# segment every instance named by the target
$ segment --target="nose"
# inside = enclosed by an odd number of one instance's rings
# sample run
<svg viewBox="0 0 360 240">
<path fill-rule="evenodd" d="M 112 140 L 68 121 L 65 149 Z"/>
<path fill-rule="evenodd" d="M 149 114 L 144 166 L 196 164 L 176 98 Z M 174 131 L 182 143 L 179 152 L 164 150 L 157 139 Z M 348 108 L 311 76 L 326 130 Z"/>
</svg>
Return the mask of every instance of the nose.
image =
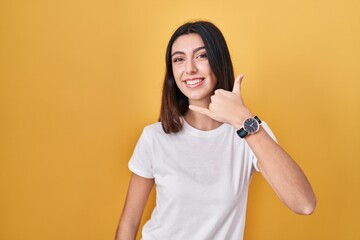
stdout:
<svg viewBox="0 0 360 240">
<path fill-rule="evenodd" d="M 196 72 L 197 70 L 196 64 L 194 60 L 189 60 L 188 62 L 187 60 L 186 67 L 186 74 L 192 74 Z"/>
</svg>

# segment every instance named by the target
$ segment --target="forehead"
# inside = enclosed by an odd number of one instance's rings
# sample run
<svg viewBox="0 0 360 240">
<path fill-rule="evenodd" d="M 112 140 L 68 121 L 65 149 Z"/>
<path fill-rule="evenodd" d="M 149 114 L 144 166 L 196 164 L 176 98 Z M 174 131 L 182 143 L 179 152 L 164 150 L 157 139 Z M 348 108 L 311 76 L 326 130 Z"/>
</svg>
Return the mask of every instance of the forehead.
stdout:
<svg viewBox="0 0 360 240">
<path fill-rule="evenodd" d="M 184 51 L 184 52 L 188 51 L 192 51 L 197 48 L 205 46 L 204 45 L 203 41 L 199 34 L 194 33 L 190 33 L 190 34 L 181 35 L 181 36 L 177 38 L 173 44 L 172 49 L 172 53 L 176 51 Z"/>
</svg>

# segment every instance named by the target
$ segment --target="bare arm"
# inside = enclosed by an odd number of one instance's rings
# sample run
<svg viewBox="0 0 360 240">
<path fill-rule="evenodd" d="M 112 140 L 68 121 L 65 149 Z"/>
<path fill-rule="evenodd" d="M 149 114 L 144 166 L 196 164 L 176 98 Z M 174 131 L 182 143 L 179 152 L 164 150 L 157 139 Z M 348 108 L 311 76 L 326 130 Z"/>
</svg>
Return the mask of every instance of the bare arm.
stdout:
<svg viewBox="0 0 360 240">
<path fill-rule="evenodd" d="M 116 233 L 115 240 L 135 240 L 138 230 L 144 209 L 153 185 L 155 180 L 141 177 L 135 174 L 132 174 L 125 203 L 123 210 Z"/>
<path fill-rule="evenodd" d="M 259 132 L 254 135 L 250 135 L 245 138 L 247 142 L 255 154 L 258 160 L 258 166 L 262 174 L 278 196 L 293 212 L 300 214 L 310 214 L 314 211 L 316 204 L 316 197 L 308 180 L 301 169 L 295 161 L 269 136 L 263 128 L 260 128 Z"/>
<path fill-rule="evenodd" d="M 316 197 L 309 182 L 303 172 L 294 160 L 269 136 L 262 127 L 259 132 L 253 135 L 246 136 L 245 139 L 257 157 L 260 170 L 264 177 L 282 201 L 293 211 L 300 214 L 310 214 L 314 211 L 316 203 Z M 220 89 L 215 91 L 208 109 L 196 106 L 189 106 L 190 110 L 203 114 L 219 122 L 225 122 L 233 125 L 235 129 L 240 129 L 244 120 L 253 116 L 249 109 L 244 104 L 240 95 L 240 84 L 243 77 L 241 74 L 234 82 L 234 88 L 232 92 Z"/>
</svg>

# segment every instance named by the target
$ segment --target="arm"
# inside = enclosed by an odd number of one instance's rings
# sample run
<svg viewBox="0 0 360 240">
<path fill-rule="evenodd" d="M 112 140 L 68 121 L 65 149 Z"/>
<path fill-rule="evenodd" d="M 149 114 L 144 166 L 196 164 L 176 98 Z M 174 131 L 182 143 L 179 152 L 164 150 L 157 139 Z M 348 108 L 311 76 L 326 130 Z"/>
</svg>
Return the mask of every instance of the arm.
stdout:
<svg viewBox="0 0 360 240">
<path fill-rule="evenodd" d="M 266 132 L 263 128 L 260 128 L 259 132 L 253 135 L 250 135 L 245 138 L 251 149 L 252 149 L 258 160 L 258 166 L 261 172 L 264 177 L 281 200 L 294 212 L 300 214 L 310 214 L 314 211 L 316 203 L 316 197 L 309 182 L 301 169 L 297 164 Z"/>
<path fill-rule="evenodd" d="M 282 201 L 293 211 L 300 214 L 310 214 L 314 211 L 316 203 L 316 198 L 309 182 L 303 172 L 293 159 L 269 136 L 262 127 L 259 132 L 253 135 L 246 136 L 245 140 L 253 151 L 258 160 L 258 165 L 261 173 Z M 225 122 L 233 125 L 236 130 L 240 129 L 244 120 L 254 116 L 244 104 L 240 95 L 240 85 L 243 75 L 241 75 L 234 81 L 234 88 L 232 92 L 220 89 L 215 91 L 208 109 L 191 105 L 188 107 L 192 110 L 205 115 L 219 122 Z"/>
<path fill-rule="evenodd" d="M 154 180 L 141 177 L 135 174 L 132 174 L 125 203 L 123 211 L 120 220 L 116 233 L 115 240 L 135 240 L 138 230 L 143 212 L 154 182 Z"/>
</svg>

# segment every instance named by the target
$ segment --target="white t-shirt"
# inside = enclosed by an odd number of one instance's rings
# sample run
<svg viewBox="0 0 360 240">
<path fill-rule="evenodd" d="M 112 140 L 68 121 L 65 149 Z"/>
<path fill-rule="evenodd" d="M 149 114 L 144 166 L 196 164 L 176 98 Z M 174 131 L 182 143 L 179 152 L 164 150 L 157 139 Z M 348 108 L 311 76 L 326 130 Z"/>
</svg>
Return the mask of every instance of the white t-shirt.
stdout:
<svg viewBox="0 0 360 240">
<path fill-rule="evenodd" d="M 142 240 L 243 240 L 247 197 L 249 184 L 253 171 L 257 169 L 256 158 L 244 139 L 238 137 L 234 128 L 228 124 L 223 124 L 214 130 L 202 131 L 194 128 L 184 121 L 183 130 L 175 134 L 166 134 L 163 130 L 160 122 L 145 127 L 129 162 L 129 169 L 136 174 L 145 178 L 154 178 L 156 186 L 156 205 L 150 218 L 144 226 L 142 232 Z M 275 139 L 264 121 L 261 126 Z"/>
</svg>

